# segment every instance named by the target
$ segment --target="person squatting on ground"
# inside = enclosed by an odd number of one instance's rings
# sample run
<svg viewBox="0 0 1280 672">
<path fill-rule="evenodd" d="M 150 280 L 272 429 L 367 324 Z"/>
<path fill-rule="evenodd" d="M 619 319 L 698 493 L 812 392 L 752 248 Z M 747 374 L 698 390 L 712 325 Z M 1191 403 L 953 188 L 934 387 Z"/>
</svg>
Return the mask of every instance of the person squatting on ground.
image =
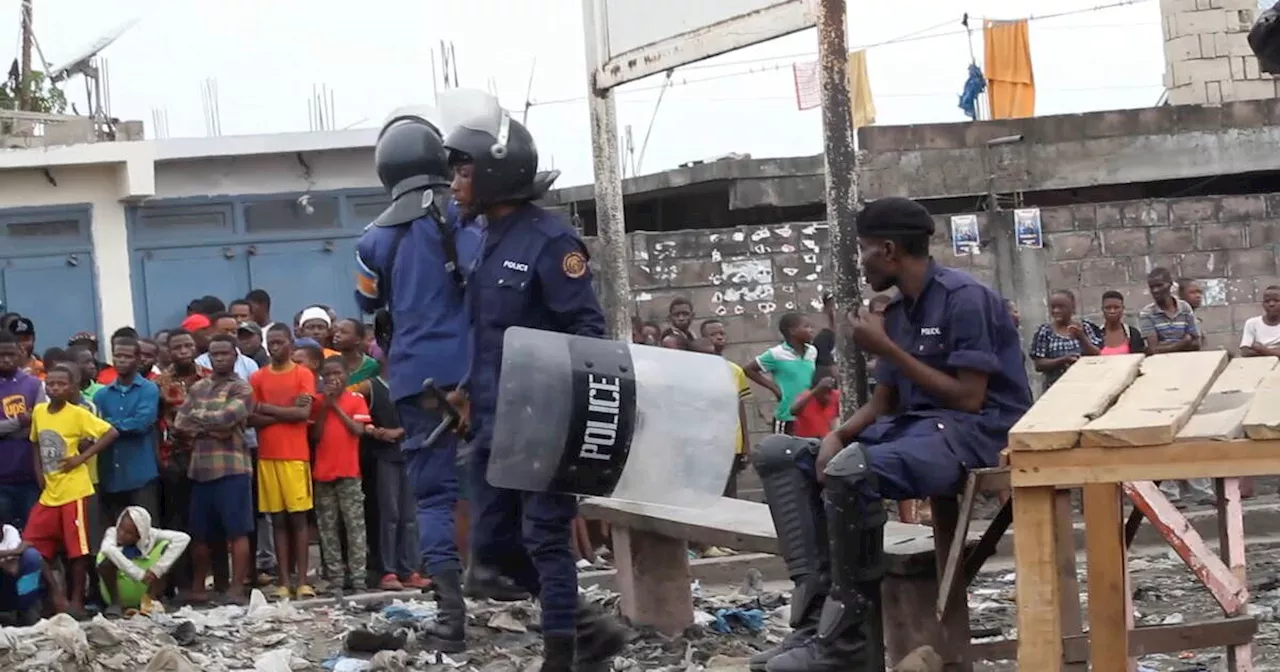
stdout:
<svg viewBox="0 0 1280 672">
<path fill-rule="evenodd" d="M 895 286 L 902 292 L 881 315 L 866 311 L 851 317 L 853 338 L 859 347 L 878 357 L 875 393 L 842 425 L 820 441 L 786 436 L 769 436 L 756 448 L 752 460 L 761 479 L 784 557 L 795 585 L 791 610 L 792 633 L 776 648 L 751 658 L 751 669 L 772 672 L 858 672 L 884 669 L 884 651 L 879 602 L 884 563 L 884 499 L 919 499 L 958 491 L 968 467 L 993 466 L 1006 441 L 1008 430 L 1031 405 L 1031 396 L 1020 352 L 1018 334 L 999 296 L 965 273 L 937 265 L 927 253 L 935 222 L 921 205 L 903 198 L 885 198 L 867 204 L 857 217 L 858 242 L 867 283 L 878 293 Z"/>
<path fill-rule="evenodd" d="M 450 653 L 464 649 L 466 608 L 462 590 L 462 565 L 455 539 L 455 510 L 459 494 L 456 435 L 448 432 L 430 446 L 422 445 L 444 416 L 419 402 L 424 381 L 429 378 L 442 389 L 451 389 L 463 379 L 469 357 L 469 324 L 464 299 L 464 272 L 473 262 L 479 243 L 478 231 L 462 227 L 448 206 L 449 163 L 437 123 L 411 111 L 395 112 L 381 130 L 375 149 L 375 171 L 393 201 L 367 228 L 357 244 L 358 269 L 356 299 L 363 311 L 375 314 L 375 336 L 387 354 L 388 388 L 405 435 L 401 445 L 416 505 L 420 553 L 435 589 L 438 608 L 435 621 L 424 626 L 432 646 Z"/>
<path fill-rule="evenodd" d="M 44 563 L 39 551 L 23 540 L 17 528 L 5 523 L 0 529 L 0 625 L 32 626 L 40 620 L 43 594 L 42 576 L 45 572 Z"/>
<path fill-rule="evenodd" d="M 474 432 L 469 479 L 472 513 L 472 563 L 496 569 L 542 601 L 541 628 L 545 651 L 542 672 L 579 672 L 611 669 L 611 659 L 625 647 L 625 634 L 609 619 L 579 600 L 577 570 L 571 547 L 571 526 L 578 510 L 575 498 L 566 494 L 506 490 L 490 486 L 485 475 L 491 453 L 504 334 L 508 327 L 519 326 L 593 337 L 604 336 L 604 316 L 592 286 L 585 245 L 562 218 L 532 203 L 548 190 L 558 173 L 537 173 L 537 151 L 529 131 L 494 104 L 492 114 L 473 118 L 449 133 L 444 143 L 453 169 L 452 194 L 467 219 L 484 216 L 484 238 L 480 257 L 467 283 L 474 340 L 468 386 L 453 395 L 454 402 L 467 412 Z"/>
<path fill-rule="evenodd" d="M 145 614 L 155 611 L 164 592 L 169 572 L 188 547 L 191 537 L 183 532 L 152 527 L 151 514 L 142 506 L 128 506 L 119 515 L 114 526 L 106 530 L 96 562 L 103 597 L 107 605 L 106 615 L 119 617 L 127 610 L 135 610 Z"/>
</svg>

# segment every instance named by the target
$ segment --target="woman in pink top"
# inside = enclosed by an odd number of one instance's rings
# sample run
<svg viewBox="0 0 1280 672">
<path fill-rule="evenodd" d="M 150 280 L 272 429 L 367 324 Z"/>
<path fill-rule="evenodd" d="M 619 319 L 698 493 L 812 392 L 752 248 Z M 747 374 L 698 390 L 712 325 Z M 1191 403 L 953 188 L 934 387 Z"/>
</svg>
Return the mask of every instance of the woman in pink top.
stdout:
<svg viewBox="0 0 1280 672">
<path fill-rule="evenodd" d="M 1125 310 L 1123 294 L 1114 290 L 1109 290 L 1102 295 L 1102 311 L 1105 323 L 1099 328 L 1103 336 L 1099 355 L 1113 355 L 1145 352 L 1146 344 L 1138 329 L 1124 322 Z"/>
</svg>

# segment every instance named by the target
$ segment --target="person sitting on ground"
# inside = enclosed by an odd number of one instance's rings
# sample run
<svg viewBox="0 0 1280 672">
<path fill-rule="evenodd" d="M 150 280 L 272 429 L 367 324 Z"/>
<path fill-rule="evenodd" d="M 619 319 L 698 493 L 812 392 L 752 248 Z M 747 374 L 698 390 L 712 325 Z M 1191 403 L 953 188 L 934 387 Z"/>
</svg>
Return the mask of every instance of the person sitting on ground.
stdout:
<svg viewBox="0 0 1280 672">
<path fill-rule="evenodd" d="M 0 530 L 0 625 L 32 626 L 40 620 L 43 591 L 42 578 L 45 568 L 44 562 L 39 552 L 23 540 L 16 527 L 6 524 Z"/>
<path fill-rule="evenodd" d="M 164 592 L 168 573 L 189 545 L 191 537 L 184 532 L 154 528 L 150 513 L 141 506 L 128 506 L 119 516 L 114 527 L 107 528 L 96 560 L 102 595 L 108 606 L 105 615 L 119 617 L 127 610 L 137 610 L 146 615 L 159 607 L 159 600 Z"/>
</svg>

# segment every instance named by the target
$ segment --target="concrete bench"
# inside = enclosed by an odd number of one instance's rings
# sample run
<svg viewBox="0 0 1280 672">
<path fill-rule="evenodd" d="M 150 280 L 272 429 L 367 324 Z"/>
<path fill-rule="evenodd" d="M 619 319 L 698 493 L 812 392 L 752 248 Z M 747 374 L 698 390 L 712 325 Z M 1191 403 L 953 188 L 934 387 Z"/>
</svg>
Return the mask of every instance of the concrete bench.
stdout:
<svg viewBox="0 0 1280 672">
<path fill-rule="evenodd" d="M 690 541 L 748 552 L 779 554 L 776 534 L 766 504 L 724 497 L 711 507 L 696 510 L 595 498 L 581 504 L 581 516 L 610 523 L 622 610 L 634 624 L 652 626 L 668 634 L 678 633 L 694 622 L 687 548 Z M 964 607 L 941 619 L 934 614 L 938 594 L 939 558 L 947 558 L 946 550 L 937 552 L 932 528 L 890 521 L 885 529 L 885 547 L 889 563 L 881 591 L 888 597 L 883 604 L 887 652 L 891 661 L 896 661 L 919 645 L 930 644 L 940 651 L 956 648 L 952 642 L 969 643 L 968 614 Z M 964 594 L 962 585 L 957 592 L 961 601 Z"/>
</svg>

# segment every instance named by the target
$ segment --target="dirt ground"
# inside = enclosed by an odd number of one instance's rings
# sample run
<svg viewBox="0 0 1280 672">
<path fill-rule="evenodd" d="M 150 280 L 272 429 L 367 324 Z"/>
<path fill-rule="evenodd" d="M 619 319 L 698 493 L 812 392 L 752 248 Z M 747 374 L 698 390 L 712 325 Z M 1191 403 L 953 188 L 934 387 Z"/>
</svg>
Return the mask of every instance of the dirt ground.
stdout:
<svg viewBox="0 0 1280 672">
<path fill-rule="evenodd" d="M 433 615 L 433 603 L 407 592 L 398 599 L 311 605 L 257 602 L 246 608 L 230 606 L 198 611 L 183 610 L 150 618 L 77 623 L 61 616 L 31 628 L 0 628 L 0 669 L 22 672 L 218 672 L 224 670 L 283 672 L 329 669 L 338 672 L 392 670 L 522 672 L 541 663 L 536 604 L 472 603 L 469 652 L 448 658 L 427 650 L 415 637 L 413 624 Z M 782 585 L 764 585 L 758 573 L 748 572 L 740 586 L 694 587 L 698 622 L 680 637 L 667 638 L 650 631 L 637 631 L 625 654 L 615 661 L 615 672 L 695 672 L 701 670 L 745 670 L 743 659 L 786 634 L 787 596 Z M 1211 598 L 1180 561 L 1167 552 L 1157 551 L 1131 559 L 1138 624 L 1176 623 L 1210 619 L 1221 615 Z M 1280 559 L 1275 545 L 1255 543 L 1248 549 L 1252 611 L 1260 623 L 1254 647 L 1256 670 L 1280 670 L 1280 630 L 1274 621 L 1280 608 Z M 1016 632 L 1013 572 L 998 566 L 979 576 L 969 591 L 973 627 L 1011 636 Z M 1222 648 L 1142 657 L 1143 672 L 1183 672 L 1225 669 Z M 400 649 L 377 654 L 343 654 L 347 633 L 363 629 L 404 637 Z M 584 587 L 586 597 L 616 609 L 617 595 Z M 1012 661 L 978 666 L 991 672 L 1017 669 Z M 1085 584 L 1084 566 L 1080 568 L 1080 581 Z"/>
</svg>

